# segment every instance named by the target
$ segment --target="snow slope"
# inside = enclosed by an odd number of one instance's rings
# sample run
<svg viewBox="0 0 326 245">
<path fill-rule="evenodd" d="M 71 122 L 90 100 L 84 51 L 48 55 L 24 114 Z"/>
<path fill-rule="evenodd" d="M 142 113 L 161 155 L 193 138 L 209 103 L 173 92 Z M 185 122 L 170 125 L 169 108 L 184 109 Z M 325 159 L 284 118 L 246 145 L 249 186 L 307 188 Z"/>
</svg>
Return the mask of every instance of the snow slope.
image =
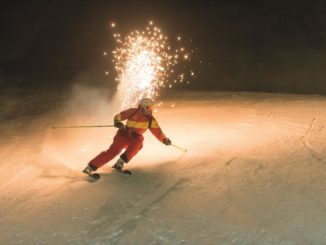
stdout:
<svg viewBox="0 0 326 245">
<path fill-rule="evenodd" d="M 100 151 L 107 148 L 115 132 L 113 128 L 97 129 L 69 129 L 53 130 L 48 128 L 59 121 L 61 125 L 76 124 L 110 124 L 112 115 L 116 112 L 101 92 L 90 91 L 98 100 L 91 101 L 78 91 L 63 97 L 59 94 L 46 95 L 45 103 L 28 102 L 24 99 L 23 105 L 33 109 L 26 113 L 15 110 L 18 98 L 12 101 L 9 94 L 2 93 L 1 103 L 7 106 L 1 115 L 1 132 L 6 132 L 1 139 L 0 161 L 0 244 L 204 244 L 326 244 L 326 210 L 325 145 L 326 99 L 321 96 L 303 96 L 254 93 L 200 92 L 178 92 L 164 99 L 156 114 L 161 126 L 174 143 L 187 148 L 189 153 L 184 154 L 177 149 L 159 144 L 148 131 L 143 150 L 127 167 L 134 172 L 132 176 L 125 176 L 111 171 L 110 163 L 101 169 L 102 177 L 99 182 L 93 182 L 79 172 L 87 162 Z M 57 105 L 51 110 L 46 110 L 48 104 Z"/>
</svg>

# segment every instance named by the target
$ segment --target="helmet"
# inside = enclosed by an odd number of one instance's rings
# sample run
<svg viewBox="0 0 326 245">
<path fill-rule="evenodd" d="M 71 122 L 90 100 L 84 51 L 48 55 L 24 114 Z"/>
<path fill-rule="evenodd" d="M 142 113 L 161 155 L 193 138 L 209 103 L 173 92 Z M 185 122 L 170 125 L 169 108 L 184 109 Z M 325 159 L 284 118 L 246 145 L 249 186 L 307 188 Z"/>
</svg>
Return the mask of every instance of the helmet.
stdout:
<svg viewBox="0 0 326 245">
<path fill-rule="evenodd" d="M 149 106 L 153 106 L 154 103 L 152 99 L 148 98 L 142 98 L 139 102 L 139 106 L 143 108 L 145 108 Z"/>
<path fill-rule="evenodd" d="M 147 112 L 152 112 L 152 108 L 154 104 L 153 100 L 149 98 L 143 98 L 139 101 L 139 105 L 138 106 L 142 109 Z"/>
</svg>

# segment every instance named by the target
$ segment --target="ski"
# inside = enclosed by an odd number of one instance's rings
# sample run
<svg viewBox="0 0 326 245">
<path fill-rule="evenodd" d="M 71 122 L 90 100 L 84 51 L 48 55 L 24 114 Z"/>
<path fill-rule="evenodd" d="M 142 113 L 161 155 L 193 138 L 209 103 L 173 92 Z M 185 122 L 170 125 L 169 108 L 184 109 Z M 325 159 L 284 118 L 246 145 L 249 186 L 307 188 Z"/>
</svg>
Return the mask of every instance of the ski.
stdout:
<svg viewBox="0 0 326 245">
<path fill-rule="evenodd" d="M 101 179 L 100 178 L 101 176 L 99 175 L 101 174 L 89 172 L 88 171 L 84 171 L 82 172 L 86 174 L 90 177 L 95 180 Z M 132 175 L 131 171 L 127 170 L 122 170 L 124 169 L 115 168 L 113 165 L 112 168 L 121 173 L 128 175 Z"/>
<path fill-rule="evenodd" d="M 92 178 L 98 180 L 96 179 L 100 179 L 100 174 L 96 173 L 89 173 L 88 176 L 90 176 Z"/>
<path fill-rule="evenodd" d="M 117 169 L 119 168 L 112 167 L 112 168 L 121 173 L 128 175 L 132 175 L 131 171 L 127 170 Z"/>
<path fill-rule="evenodd" d="M 121 172 L 128 175 L 132 175 L 131 171 L 127 170 L 121 170 Z"/>
<path fill-rule="evenodd" d="M 90 166 L 88 166 L 82 171 L 85 175 L 86 174 L 93 179 L 100 179 L 100 175 L 97 173 L 92 173 L 92 170 Z"/>
</svg>

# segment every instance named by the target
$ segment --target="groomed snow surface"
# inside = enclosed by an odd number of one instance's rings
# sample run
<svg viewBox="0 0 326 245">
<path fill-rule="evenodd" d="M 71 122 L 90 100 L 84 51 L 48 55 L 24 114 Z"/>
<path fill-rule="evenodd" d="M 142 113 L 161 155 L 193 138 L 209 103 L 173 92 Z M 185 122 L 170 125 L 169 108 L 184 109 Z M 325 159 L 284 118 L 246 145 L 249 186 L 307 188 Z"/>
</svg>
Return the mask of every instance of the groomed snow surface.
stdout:
<svg viewBox="0 0 326 245">
<path fill-rule="evenodd" d="M 113 115 L 117 112 L 102 90 L 76 88 L 70 93 L 35 91 L 3 90 L 1 96 L 0 203 L 0 244 L 131 244 L 136 245 L 153 244 L 287 244 L 326 244 L 326 129 L 326 97 L 255 93 L 203 92 L 176 92 L 171 96 L 162 98 L 163 103 L 155 114 L 162 128 L 174 143 L 188 149 L 186 154 L 173 147 L 167 147 L 157 141 L 148 131 L 145 135 L 144 149 L 126 166 L 134 173 L 131 177 L 112 171 L 111 162 L 99 170 L 102 176 L 99 181 L 93 182 L 80 172 L 90 159 L 109 146 L 116 130 L 112 128 L 78 129 L 50 129 L 52 125 L 99 124 L 111 124 Z"/>
</svg>

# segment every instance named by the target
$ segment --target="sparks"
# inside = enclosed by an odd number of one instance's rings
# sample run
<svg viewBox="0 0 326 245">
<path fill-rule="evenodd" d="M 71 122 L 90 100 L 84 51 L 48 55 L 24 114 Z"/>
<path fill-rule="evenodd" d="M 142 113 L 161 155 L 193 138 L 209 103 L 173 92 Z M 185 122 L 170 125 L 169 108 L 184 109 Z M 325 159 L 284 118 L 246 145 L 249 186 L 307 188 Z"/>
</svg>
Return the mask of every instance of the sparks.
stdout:
<svg viewBox="0 0 326 245">
<path fill-rule="evenodd" d="M 154 99 L 158 94 L 159 87 L 172 87 L 169 80 L 177 79 L 177 81 L 182 82 L 184 78 L 178 74 L 174 74 L 174 67 L 181 63 L 183 59 L 188 59 L 188 55 L 184 56 L 178 55 L 179 50 L 184 51 L 185 47 L 175 49 L 171 48 L 172 44 L 168 42 L 168 37 L 164 35 L 161 29 L 154 25 L 152 20 L 143 30 L 139 29 L 129 33 L 129 35 L 123 36 L 116 32 L 114 34 L 116 45 L 116 49 L 112 52 L 114 65 L 117 72 L 118 90 L 118 94 L 121 99 L 121 110 L 128 107 L 135 106 L 142 97 L 148 97 Z M 181 36 L 176 39 L 181 41 Z M 171 78 L 172 74 L 177 78 Z"/>
</svg>

